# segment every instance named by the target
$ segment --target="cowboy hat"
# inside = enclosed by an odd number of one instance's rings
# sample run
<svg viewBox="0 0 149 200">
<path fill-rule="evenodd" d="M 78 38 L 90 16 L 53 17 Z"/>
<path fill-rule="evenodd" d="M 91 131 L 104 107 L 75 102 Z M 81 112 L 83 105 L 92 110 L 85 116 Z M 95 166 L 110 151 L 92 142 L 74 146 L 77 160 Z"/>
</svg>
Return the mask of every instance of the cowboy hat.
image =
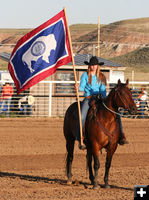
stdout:
<svg viewBox="0 0 149 200">
<path fill-rule="evenodd" d="M 35 98 L 31 95 L 29 95 L 28 98 L 28 103 L 29 105 L 33 105 L 34 101 L 35 103 Z"/>
<path fill-rule="evenodd" d="M 89 63 L 88 61 L 84 61 L 84 63 L 87 65 L 91 65 L 89 66 L 94 65 L 104 65 L 104 62 L 98 62 L 98 60 L 96 56 L 93 56 L 91 57 Z"/>
</svg>

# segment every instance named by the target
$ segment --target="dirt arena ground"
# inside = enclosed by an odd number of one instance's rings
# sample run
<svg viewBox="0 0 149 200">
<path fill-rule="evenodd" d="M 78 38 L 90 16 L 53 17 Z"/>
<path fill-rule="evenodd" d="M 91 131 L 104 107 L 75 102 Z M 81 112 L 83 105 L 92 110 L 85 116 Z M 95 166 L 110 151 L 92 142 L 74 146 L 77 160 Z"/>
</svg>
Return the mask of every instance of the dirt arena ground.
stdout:
<svg viewBox="0 0 149 200">
<path fill-rule="evenodd" d="M 105 156 L 105 152 L 99 155 L 101 167 L 99 173 L 99 184 L 101 188 L 93 190 L 90 183 L 86 169 L 85 151 L 80 151 L 78 148 L 78 144 L 76 143 L 74 160 L 73 165 L 73 175 L 74 183 L 71 185 L 66 185 L 65 164 L 66 151 L 65 148 L 65 142 L 63 134 L 63 118 L 57 119 L 58 118 L 51 119 L 47 118 L 37 119 L 28 118 L 24 119 L 11 119 L 0 119 L 0 200 L 56 200 L 61 199 L 70 200 L 88 200 L 92 199 L 111 200 L 132 200 L 134 193 L 134 185 L 144 185 L 149 184 L 149 119 L 123 119 L 123 124 L 126 135 L 130 143 L 124 146 L 119 146 L 115 154 L 114 155 L 109 177 L 110 190 L 102 188 L 103 183 Z"/>
</svg>

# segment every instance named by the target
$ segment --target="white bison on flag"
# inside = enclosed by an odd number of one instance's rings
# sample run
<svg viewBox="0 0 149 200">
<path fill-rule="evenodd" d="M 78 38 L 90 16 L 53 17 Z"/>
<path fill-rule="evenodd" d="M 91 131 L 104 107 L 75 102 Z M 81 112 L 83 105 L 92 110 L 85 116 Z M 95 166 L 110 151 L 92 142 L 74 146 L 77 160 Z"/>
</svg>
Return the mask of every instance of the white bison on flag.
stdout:
<svg viewBox="0 0 149 200">
<path fill-rule="evenodd" d="M 32 61 L 37 61 L 42 55 L 42 60 L 43 60 L 48 63 L 49 63 L 49 58 L 51 51 L 56 49 L 56 40 L 54 34 L 50 34 L 50 35 L 38 37 L 33 43 L 29 49 L 23 54 L 22 59 L 23 63 L 27 65 L 31 73 L 33 73 L 35 71 L 32 67 Z"/>
</svg>

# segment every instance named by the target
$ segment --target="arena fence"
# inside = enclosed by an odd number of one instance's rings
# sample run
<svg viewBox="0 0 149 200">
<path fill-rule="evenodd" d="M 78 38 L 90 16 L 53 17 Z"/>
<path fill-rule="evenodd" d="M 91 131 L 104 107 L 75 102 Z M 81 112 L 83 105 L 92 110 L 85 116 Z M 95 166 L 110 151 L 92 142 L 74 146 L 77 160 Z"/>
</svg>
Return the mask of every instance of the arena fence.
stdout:
<svg viewBox="0 0 149 200">
<path fill-rule="evenodd" d="M 41 81 L 41 82 L 32 87 L 28 90 L 25 91 L 19 95 L 17 95 L 16 91 L 14 86 L 14 92 L 11 100 L 10 107 L 10 113 L 8 113 L 8 106 L 6 105 L 2 108 L 0 103 L 1 112 L 0 113 L 0 117 L 64 117 L 66 111 L 70 104 L 71 104 L 76 101 L 77 101 L 75 92 L 74 87 L 75 82 L 73 81 Z M 132 91 L 133 97 L 136 103 L 138 110 L 138 111 L 137 115 L 133 116 L 129 115 L 130 114 L 126 111 L 120 109 L 120 113 L 125 117 L 130 118 L 128 117 L 135 118 L 149 118 L 149 111 L 148 107 L 149 103 L 149 99 L 147 99 L 147 103 L 143 110 L 140 107 L 140 103 L 137 98 L 141 92 L 141 88 L 144 87 L 147 92 L 149 93 L 149 82 L 130 82 L 130 86 Z M 108 83 L 107 87 L 107 91 L 110 92 L 110 90 L 116 85 Z M 83 98 L 83 93 L 80 93 L 80 102 Z M 4 84 L 3 82 L 0 82 L 1 86 L 1 91 Z"/>
</svg>

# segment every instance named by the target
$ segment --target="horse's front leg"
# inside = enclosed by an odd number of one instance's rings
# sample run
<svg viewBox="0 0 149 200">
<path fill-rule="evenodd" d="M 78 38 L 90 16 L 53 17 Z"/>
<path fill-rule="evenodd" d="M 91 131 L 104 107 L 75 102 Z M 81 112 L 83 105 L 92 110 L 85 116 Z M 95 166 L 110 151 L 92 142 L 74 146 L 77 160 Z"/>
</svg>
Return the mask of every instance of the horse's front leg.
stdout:
<svg viewBox="0 0 149 200">
<path fill-rule="evenodd" d="M 66 170 L 68 181 L 67 179 L 67 184 L 71 184 L 72 182 L 72 165 L 73 159 L 74 147 L 75 139 L 72 139 L 72 138 L 66 141 L 67 156 L 66 161 Z"/>
<path fill-rule="evenodd" d="M 98 185 L 98 172 L 100 165 L 98 155 L 93 155 L 94 159 L 94 180 L 93 189 L 96 189 Z"/>
<path fill-rule="evenodd" d="M 114 148 L 109 149 L 106 156 L 105 171 L 104 181 L 105 183 L 105 188 L 109 188 L 110 187 L 108 183 L 109 171 L 110 168 L 113 155 L 116 149 L 116 147 Z"/>
</svg>

